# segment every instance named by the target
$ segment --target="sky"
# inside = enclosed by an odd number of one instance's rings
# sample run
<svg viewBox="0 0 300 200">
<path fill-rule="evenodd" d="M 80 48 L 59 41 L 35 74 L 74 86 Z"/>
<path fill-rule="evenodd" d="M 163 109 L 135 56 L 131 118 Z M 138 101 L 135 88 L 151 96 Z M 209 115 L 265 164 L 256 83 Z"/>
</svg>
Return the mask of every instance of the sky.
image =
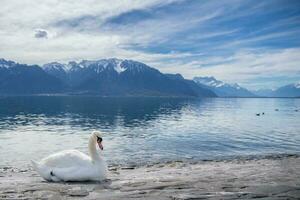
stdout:
<svg viewBox="0 0 300 200">
<path fill-rule="evenodd" d="M 230 0 L 226 1 L 212 0 L 86 0 L 0 0 L 0 57 L 21 63 L 34 64 L 43 64 L 55 61 L 61 62 L 78 61 L 84 59 L 95 60 L 105 58 L 115 58 L 136 60 L 158 69 L 164 73 L 180 73 L 189 80 L 196 76 L 211 76 L 229 83 L 237 83 L 252 90 L 270 88 L 276 88 L 283 85 L 300 81 L 300 0 Z"/>
</svg>

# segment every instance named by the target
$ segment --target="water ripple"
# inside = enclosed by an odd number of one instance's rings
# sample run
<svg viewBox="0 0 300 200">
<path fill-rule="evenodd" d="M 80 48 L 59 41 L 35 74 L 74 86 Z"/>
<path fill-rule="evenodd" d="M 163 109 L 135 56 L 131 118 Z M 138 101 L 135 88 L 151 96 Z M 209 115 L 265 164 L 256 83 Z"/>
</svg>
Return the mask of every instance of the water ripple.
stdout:
<svg viewBox="0 0 300 200">
<path fill-rule="evenodd" d="M 131 163 L 153 163 L 162 161 L 216 159 L 243 156 L 260 156 L 272 154 L 300 154 L 300 112 L 294 112 L 295 108 L 300 108 L 300 99 L 231 99 L 227 98 L 205 99 L 163 98 L 111 98 L 89 97 L 8 97 L 0 99 L 0 155 L 1 165 L 10 164 L 27 165 L 30 159 L 38 159 L 51 153 L 61 150 L 75 148 L 87 153 L 87 141 L 91 130 L 100 130 L 104 132 L 105 156 L 110 164 Z M 255 116 L 256 112 L 265 112 L 265 115 Z"/>
</svg>

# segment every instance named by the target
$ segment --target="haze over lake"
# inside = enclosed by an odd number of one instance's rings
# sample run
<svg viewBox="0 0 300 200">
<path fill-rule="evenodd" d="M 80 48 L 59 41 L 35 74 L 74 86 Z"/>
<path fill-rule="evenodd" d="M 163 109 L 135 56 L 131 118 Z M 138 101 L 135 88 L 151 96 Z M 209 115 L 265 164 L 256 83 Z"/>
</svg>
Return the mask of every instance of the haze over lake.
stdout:
<svg viewBox="0 0 300 200">
<path fill-rule="evenodd" d="M 103 141 L 105 157 L 109 164 L 139 165 L 164 161 L 187 160 L 192 161 L 222 159 L 230 159 L 234 157 L 257 156 L 288 154 L 300 154 L 300 112 L 295 111 L 300 108 L 300 99 L 290 98 L 185 98 L 158 98 L 154 97 L 144 98 L 113 98 L 73 96 L 27 96 L 19 97 L 0 97 L 0 154 L 1 166 L 28 166 L 31 159 L 39 159 L 56 151 L 74 148 L 87 153 L 87 143 L 89 135 L 92 130 L 99 130 L 104 132 Z M 256 113 L 264 113 L 256 117 Z"/>
</svg>

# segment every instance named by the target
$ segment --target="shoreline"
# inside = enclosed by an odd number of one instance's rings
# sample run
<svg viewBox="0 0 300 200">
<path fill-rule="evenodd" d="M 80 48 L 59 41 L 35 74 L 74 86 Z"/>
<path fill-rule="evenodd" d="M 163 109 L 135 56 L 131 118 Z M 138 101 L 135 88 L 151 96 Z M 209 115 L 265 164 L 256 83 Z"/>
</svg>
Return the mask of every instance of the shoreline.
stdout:
<svg viewBox="0 0 300 200">
<path fill-rule="evenodd" d="M 204 97 L 195 96 L 175 95 L 111 95 L 91 94 L 86 94 L 58 93 L 40 93 L 38 94 L 0 94 L 0 97 L 52 97 L 88 97 L 109 98 L 168 98 L 181 99 L 179 98 L 188 99 L 215 99 L 213 98 L 222 99 L 240 99 L 238 98 L 245 99 L 243 98 L 258 99 L 300 99 L 300 96 L 273 96 L 275 97 L 269 96 L 222 96 L 208 97 L 210 96 Z"/>
<path fill-rule="evenodd" d="M 22 169 L 7 167 L 0 168 L 0 199 L 110 199 L 183 199 L 253 199 L 257 198 L 266 199 L 300 199 L 300 157 L 296 155 L 286 156 L 268 157 L 253 159 L 236 159 L 224 161 L 204 161 L 195 163 L 177 162 L 160 163 L 146 166 L 136 167 L 111 167 L 108 176 L 108 180 L 100 183 L 93 182 L 77 183 L 53 183 L 44 181 L 37 173 L 30 168 L 26 169 Z"/>
</svg>

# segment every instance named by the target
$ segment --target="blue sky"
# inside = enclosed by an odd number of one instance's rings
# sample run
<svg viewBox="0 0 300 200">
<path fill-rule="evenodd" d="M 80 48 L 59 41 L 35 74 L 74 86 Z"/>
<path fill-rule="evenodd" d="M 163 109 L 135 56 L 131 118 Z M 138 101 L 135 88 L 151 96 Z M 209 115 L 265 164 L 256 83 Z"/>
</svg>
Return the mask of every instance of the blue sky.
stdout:
<svg viewBox="0 0 300 200">
<path fill-rule="evenodd" d="M 167 73 L 180 73 L 185 77 L 190 79 L 196 76 L 214 76 L 218 79 L 231 83 L 236 82 L 251 89 L 266 88 L 274 88 L 286 84 L 300 81 L 300 0 L 232 0 L 226 1 L 206 0 L 179 0 L 111 1 L 89 0 L 84 1 L 74 0 L 70 1 L 46 0 L 42 1 L 30 0 L 2 0 L 0 8 L 0 49 L 1 57 L 25 63 L 42 64 L 53 61 L 67 62 L 71 60 L 92 59 L 97 59 L 113 57 L 138 60 Z"/>
</svg>

